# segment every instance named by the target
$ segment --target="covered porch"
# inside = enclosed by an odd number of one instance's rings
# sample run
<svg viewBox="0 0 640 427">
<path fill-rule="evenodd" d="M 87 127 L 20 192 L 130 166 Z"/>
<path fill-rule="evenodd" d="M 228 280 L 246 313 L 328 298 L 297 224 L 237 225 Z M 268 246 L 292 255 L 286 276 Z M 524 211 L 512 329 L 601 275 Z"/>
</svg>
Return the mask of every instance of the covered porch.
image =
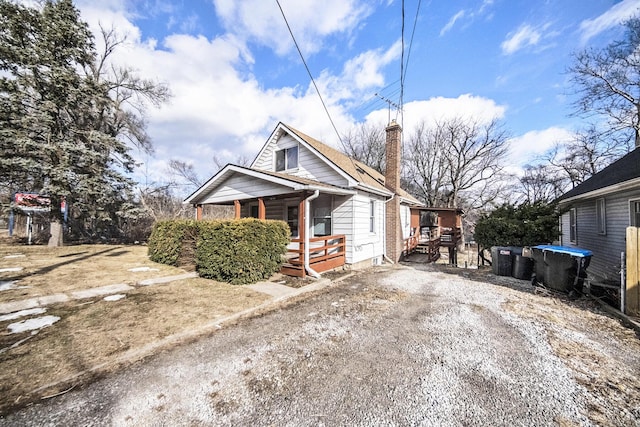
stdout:
<svg viewBox="0 0 640 427">
<path fill-rule="evenodd" d="M 281 220 L 287 223 L 291 232 L 291 239 L 281 272 L 287 275 L 304 278 L 308 275 L 316 276 L 320 273 L 345 265 L 346 261 L 347 235 L 334 231 L 340 227 L 336 223 L 338 219 L 334 213 L 334 207 L 351 196 L 354 192 L 340 188 L 322 184 L 296 177 L 284 177 L 271 172 L 263 172 L 234 166 L 229 172 L 221 171 L 223 177 L 209 194 L 191 198 L 196 211 L 196 220 L 202 220 L 203 206 L 208 204 L 225 205 L 233 205 L 234 218 L 255 218 L 263 220 Z"/>
</svg>

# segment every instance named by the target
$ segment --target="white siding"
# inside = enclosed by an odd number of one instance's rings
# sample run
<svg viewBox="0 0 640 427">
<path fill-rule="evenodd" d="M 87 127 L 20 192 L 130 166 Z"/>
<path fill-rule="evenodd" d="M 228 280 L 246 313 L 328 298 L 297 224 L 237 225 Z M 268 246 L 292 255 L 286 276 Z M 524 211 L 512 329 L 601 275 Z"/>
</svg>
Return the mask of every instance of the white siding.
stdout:
<svg viewBox="0 0 640 427">
<path fill-rule="evenodd" d="M 353 263 L 353 197 L 349 196 L 335 196 L 334 201 L 334 207 L 332 216 L 333 228 L 333 234 L 344 234 L 346 239 L 346 262 L 349 264 Z"/>
<path fill-rule="evenodd" d="M 244 175 L 235 174 L 221 183 L 213 190 L 213 194 L 208 195 L 201 203 L 205 204 L 222 202 L 226 202 L 232 200 L 242 200 L 254 198 L 272 196 L 292 192 L 291 188 L 282 186 Z"/>
<path fill-rule="evenodd" d="M 340 186 L 346 186 L 348 182 L 337 172 L 323 160 L 318 157 L 310 150 L 300 144 L 298 146 L 298 168 L 282 171 L 285 173 L 329 184 Z M 270 171 L 275 171 L 275 151 L 291 147 L 299 143 L 287 133 L 276 141 L 272 141 L 265 147 L 260 156 L 255 163 L 255 168 Z"/>
<path fill-rule="evenodd" d="M 353 251 L 351 263 L 356 263 L 368 259 L 379 257 L 384 254 L 384 200 L 366 193 L 359 193 L 353 197 Z M 370 201 L 375 199 L 375 232 L 370 232 Z"/>
</svg>

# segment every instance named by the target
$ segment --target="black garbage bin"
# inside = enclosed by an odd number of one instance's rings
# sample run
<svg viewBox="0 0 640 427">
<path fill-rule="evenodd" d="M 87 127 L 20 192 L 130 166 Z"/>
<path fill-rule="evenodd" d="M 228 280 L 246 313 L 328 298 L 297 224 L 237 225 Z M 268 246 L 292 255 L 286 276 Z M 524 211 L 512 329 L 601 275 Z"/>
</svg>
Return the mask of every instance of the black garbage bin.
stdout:
<svg viewBox="0 0 640 427">
<path fill-rule="evenodd" d="M 515 278 L 523 280 L 531 280 L 532 274 L 533 272 L 534 262 L 532 258 L 517 254 L 515 254 L 513 259 L 512 276 Z"/>
<path fill-rule="evenodd" d="M 532 252 L 535 265 L 535 275 L 534 282 L 541 283 L 552 289 L 564 292 L 568 292 L 574 289 L 580 290 L 583 283 L 583 279 L 587 276 L 586 270 L 590 263 L 592 252 L 584 249 L 570 247 L 547 245 L 540 245 L 532 248 Z"/>
<path fill-rule="evenodd" d="M 512 272 L 512 262 L 514 251 L 514 247 L 499 246 L 491 247 L 492 269 L 493 274 L 501 276 L 511 276 Z"/>
</svg>

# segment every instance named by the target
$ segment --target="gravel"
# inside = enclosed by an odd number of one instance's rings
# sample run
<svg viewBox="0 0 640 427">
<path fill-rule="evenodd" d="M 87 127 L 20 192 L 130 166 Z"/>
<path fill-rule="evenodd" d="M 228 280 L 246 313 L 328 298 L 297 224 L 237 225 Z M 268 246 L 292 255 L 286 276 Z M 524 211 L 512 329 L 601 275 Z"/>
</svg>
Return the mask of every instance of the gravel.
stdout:
<svg viewBox="0 0 640 427">
<path fill-rule="evenodd" d="M 514 288 L 473 281 L 463 277 L 404 266 L 362 272 L 323 291 L 284 304 L 280 309 L 221 329 L 213 335 L 162 353 L 92 384 L 0 418 L 0 425 L 267 425 L 290 426 L 354 425 L 463 425 L 468 426 L 639 425 L 640 407 L 638 376 L 640 348 L 637 338 L 611 319 L 593 309 L 523 291 L 522 282 Z"/>
</svg>

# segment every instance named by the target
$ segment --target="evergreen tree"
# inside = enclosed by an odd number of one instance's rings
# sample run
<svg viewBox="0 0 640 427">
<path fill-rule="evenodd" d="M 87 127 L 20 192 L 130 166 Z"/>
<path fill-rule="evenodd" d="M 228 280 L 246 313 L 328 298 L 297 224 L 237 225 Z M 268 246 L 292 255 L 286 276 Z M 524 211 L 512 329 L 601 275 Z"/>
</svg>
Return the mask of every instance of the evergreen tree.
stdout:
<svg viewBox="0 0 640 427">
<path fill-rule="evenodd" d="M 35 191 L 48 195 L 51 200 L 51 245 L 62 244 L 60 203 L 62 196 L 95 225 L 100 222 L 114 224 L 118 212 L 129 198 L 133 183 L 127 176 L 135 166 L 127 140 L 140 143 L 144 148 L 150 148 L 150 142 L 141 119 L 125 105 L 124 100 L 113 94 L 132 96 L 139 87 L 130 82 L 150 83 L 133 77 L 126 69 L 117 73 L 118 81 L 111 83 L 102 69 L 110 50 L 100 57 L 96 54 L 92 35 L 86 23 L 82 22 L 71 0 L 47 1 L 38 9 L 0 0 L 0 181 L 12 191 L 19 189 Z M 153 101 L 161 102 L 169 95 L 165 86 L 147 87 Z M 104 33 L 106 42 L 112 33 Z"/>
</svg>

